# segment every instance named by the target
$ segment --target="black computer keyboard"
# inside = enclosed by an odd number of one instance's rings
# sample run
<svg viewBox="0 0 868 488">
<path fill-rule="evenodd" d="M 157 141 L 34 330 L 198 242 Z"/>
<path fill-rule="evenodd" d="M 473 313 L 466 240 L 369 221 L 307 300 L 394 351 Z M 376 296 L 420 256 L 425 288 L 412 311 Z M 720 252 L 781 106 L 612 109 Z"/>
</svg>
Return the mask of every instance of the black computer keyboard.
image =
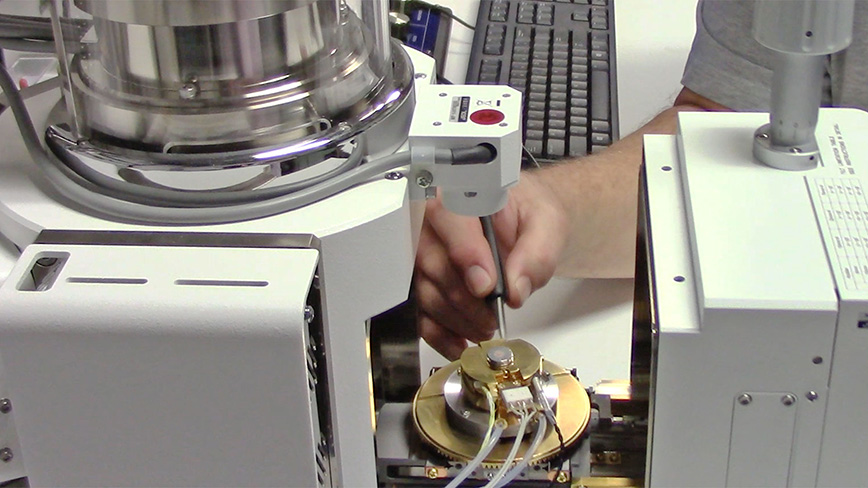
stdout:
<svg viewBox="0 0 868 488">
<path fill-rule="evenodd" d="M 481 0 L 466 79 L 467 83 L 510 85 L 524 93 L 524 145 L 537 162 L 551 162 L 566 157 L 581 156 L 601 150 L 618 137 L 615 65 L 613 0 Z"/>
</svg>

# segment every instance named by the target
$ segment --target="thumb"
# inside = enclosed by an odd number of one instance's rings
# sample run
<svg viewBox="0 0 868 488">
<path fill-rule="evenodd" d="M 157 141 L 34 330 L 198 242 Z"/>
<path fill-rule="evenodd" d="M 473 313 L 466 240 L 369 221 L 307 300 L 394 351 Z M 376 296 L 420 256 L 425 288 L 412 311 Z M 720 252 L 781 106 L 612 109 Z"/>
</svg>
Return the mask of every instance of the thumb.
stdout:
<svg viewBox="0 0 868 488">
<path fill-rule="evenodd" d="M 515 308 L 522 306 L 531 294 L 546 284 L 554 274 L 558 260 L 565 246 L 566 238 L 563 229 L 553 224 L 554 219 L 549 219 L 542 215 L 536 214 L 523 219 L 514 245 L 505 263 L 505 271 L 508 290 L 508 306 Z"/>
</svg>

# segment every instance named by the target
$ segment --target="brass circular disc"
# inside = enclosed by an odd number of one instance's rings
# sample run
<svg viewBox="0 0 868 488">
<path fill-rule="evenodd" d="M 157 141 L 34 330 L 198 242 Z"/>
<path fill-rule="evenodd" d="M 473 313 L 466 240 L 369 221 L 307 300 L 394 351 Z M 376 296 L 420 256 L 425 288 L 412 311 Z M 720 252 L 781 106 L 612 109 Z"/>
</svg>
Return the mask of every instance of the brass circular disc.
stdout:
<svg viewBox="0 0 868 488">
<path fill-rule="evenodd" d="M 430 376 L 417 392 L 413 402 L 413 419 L 417 430 L 423 439 L 444 455 L 457 461 L 468 462 L 477 454 L 480 448 L 481 439 L 453 429 L 448 422 L 443 387 L 450 375 L 460 367 L 460 362 L 456 361 L 438 370 Z M 578 380 L 562 367 L 543 359 L 543 370 L 551 374 L 558 384 L 560 394 L 556 408 L 556 418 L 564 439 L 564 445 L 568 447 L 578 440 L 588 425 L 591 409 L 590 400 L 584 388 Z M 560 444 L 554 429 L 550 428 L 530 462 L 531 465 L 547 460 L 559 453 Z M 490 466 L 502 464 L 506 458 L 512 445 L 511 441 L 501 441 L 484 460 L 484 465 Z M 529 435 L 522 442 L 519 453 L 525 453 L 533 437 Z"/>
<path fill-rule="evenodd" d="M 517 369 L 524 378 L 529 378 L 538 372 L 540 368 L 540 353 L 532 344 L 520 339 L 507 340 L 497 339 L 481 342 L 478 347 L 471 347 L 464 350 L 459 360 L 463 374 L 485 384 L 497 383 L 497 377 L 501 369 L 493 369 L 488 365 L 487 354 L 490 348 L 500 346 L 507 346 L 514 355 L 514 364 L 510 369 Z"/>
</svg>

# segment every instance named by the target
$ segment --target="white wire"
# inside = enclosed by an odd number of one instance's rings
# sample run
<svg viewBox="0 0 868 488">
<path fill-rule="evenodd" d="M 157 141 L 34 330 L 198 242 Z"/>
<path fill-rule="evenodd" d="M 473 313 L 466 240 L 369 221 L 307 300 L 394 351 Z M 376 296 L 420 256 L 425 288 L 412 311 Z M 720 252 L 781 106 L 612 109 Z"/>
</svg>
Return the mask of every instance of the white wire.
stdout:
<svg viewBox="0 0 868 488">
<path fill-rule="evenodd" d="M 489 411 L 488 427 L 487 428 L 486 434 L 482 442 L 481 447 L 486 446 L 491 436 L 494 429 L 495 423 L 496 411 L 496 407 L 494 398 L 491 392 L 487 387 L 483 387 L 482 390 L 485 394 Z"/>
<path fill-rule="evenodd" d="M 498 471 L 484 487 L 485 488 L 494 488 L 503 478 L 509 469 L 516 456 L 524 435 L 527 425 L 532 417 L 533 416 L 526 411 L 522 411 L 521 417 L 517 434 L 512 447 L 506 459 L 504 460 L 503 465 Z"/>
<path fill-rule="evenodd" d="M 498 443 L 503 432 L 504 428 L 505 422 L 496 423 L 488 444 L 483 444 L 480 450 L 477 454 L 445 488 L 456 488 L 478 467 L 491 451 Z"/>
<path fill-rule="evenodd" d="M 543 441 L 548 425 L 545 415 L 539 415 L 539 423 L 534 438 L 526 452 L 519 463 L 506 474 L 497 486 L 498 487 L 504 487 L 519 475 L 528 465 L 533 456 Z"/>
</svg>

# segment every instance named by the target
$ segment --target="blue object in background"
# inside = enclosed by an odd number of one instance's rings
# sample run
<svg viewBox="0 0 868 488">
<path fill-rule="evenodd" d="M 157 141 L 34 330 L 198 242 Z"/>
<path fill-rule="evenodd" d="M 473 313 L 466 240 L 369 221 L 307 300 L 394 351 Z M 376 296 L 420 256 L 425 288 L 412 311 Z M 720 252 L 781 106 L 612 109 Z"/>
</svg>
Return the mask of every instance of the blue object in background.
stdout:
<svg viewBox="0 0 868 488">
<path fill-rule="evenodd" d="M 434 57 L 441 20 L 441 16 L 439 12 L 424 8 L 417 8 L 409 12 L 410 22 L 406 35 L 405 44 L 424 53 Z"/>
</svg>

